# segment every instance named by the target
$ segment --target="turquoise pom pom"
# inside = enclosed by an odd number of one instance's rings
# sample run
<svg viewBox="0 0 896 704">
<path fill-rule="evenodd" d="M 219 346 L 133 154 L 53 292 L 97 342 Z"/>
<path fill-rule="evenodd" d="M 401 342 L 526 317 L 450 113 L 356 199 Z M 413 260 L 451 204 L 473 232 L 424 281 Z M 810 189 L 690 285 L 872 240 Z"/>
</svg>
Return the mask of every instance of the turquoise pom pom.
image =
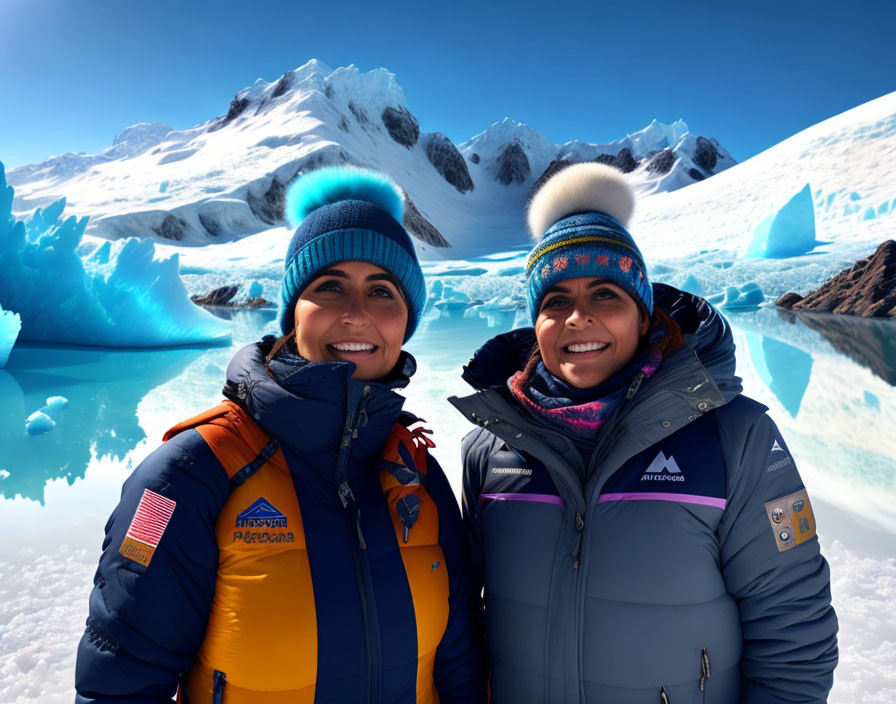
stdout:
<svg viewBox="0 0 896 704">
<path fill-rule="evenodd" d="M 376 204 L 384 209 L 397 221 L 401 223 L 404 212 L 404 202 L 402 192 L 394 182 L 383 174 L 355 167 L 330 167 L 317 170 L 301 177 L 290 187 L 287 193 L 285 210 L 286 216 L 292 227 L 297 227 L 313 211 L 325 205 L 345 200 L 360 200 Z"/>
</svg>

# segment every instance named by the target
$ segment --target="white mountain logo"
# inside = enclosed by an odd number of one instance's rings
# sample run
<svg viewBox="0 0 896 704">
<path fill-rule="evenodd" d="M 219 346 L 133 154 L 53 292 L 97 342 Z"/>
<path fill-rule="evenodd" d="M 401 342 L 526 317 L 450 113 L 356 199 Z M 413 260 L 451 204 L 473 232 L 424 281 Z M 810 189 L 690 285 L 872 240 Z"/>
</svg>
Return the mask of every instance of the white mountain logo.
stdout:
<svg viewBox="0 0 896 704">
<path fill-rule="evenodd" d="M 774 452 L 777 451 L 784 452 L 783 448 L 780 446 L 777 439 L 775 439 L 771 448 L 770 452 Z"/>
<path fill-rule="evenodd" d="M 673 481 L 680 482 L 685 480 L 682 472 L 672 454 L 667 458 L 661 450 L 645 471 L 640 481 Z"/>
</svg>

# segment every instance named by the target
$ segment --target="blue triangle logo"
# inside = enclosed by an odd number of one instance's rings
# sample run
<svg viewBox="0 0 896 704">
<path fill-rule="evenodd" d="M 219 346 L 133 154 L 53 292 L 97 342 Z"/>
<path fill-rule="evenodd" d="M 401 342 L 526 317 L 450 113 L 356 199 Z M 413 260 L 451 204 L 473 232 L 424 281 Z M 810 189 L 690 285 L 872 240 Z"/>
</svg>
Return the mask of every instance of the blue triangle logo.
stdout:
<svg viewBox="0 0 896 704">
<path fill-rule="evenodd" d="M 236 527 L 287 527 L 287 518 L 269 502 L 262 496 L 236 517 Z"/>
</svg>

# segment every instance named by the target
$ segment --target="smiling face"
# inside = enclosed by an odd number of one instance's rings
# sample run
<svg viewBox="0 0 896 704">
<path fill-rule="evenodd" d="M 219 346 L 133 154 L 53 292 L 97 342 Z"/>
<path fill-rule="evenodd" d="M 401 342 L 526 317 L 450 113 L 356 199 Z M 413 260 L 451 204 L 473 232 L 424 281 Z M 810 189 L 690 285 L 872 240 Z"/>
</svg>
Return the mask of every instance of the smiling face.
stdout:
<svg viewBox="0 0 896 704">
<path fill-rule="evenodd" d="M 584 277 L 565 280 L 549 288 L 543 298 L 535 326 L 536 336 L 544 364 L 551 373 L 578 388 L 590 388 L 604 381 L 631 362 L 636 353 L 640 336 L 647 332 L 649 321 L 641 312 L 634 299 L 618 285 L 599 278 Z"/>
<path fill-rule="evenodd" d="M 295 309 L 296 341 L 299 354 L 310 362 L 351 361 L 357 366 L 351 378 L 374 381 L 388 374 L 398 361 L 408 321 L 408 307 L 402 295 L 399 282 L 394 276 L 378 266 L 363 262 L 348 261 L 339 263 L 319 273 L 299 296 Z"/>
</svg>

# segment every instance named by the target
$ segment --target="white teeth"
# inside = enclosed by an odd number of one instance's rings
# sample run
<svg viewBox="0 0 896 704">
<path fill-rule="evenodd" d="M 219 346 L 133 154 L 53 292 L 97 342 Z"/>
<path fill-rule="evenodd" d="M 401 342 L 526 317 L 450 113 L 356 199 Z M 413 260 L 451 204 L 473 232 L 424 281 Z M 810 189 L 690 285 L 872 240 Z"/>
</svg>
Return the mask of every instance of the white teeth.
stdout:
<svg viewBox="0 0 896 704">
<path fill-rule="evenodd" d="M 332 345 L 335 349 L 342 351 L 357 352 L 366 351 L 370 351 L 374 349 L 375 345 L 368 343 L 340 343 Z"/>
<path fill-rule="evenodd" d="M 582 344 L 573 344 L 566 347 L 567 350 L 571 352 L 585 352 L 601 350 L 609 346 L 607 343 L 584 343 Z"/>
</svg>

